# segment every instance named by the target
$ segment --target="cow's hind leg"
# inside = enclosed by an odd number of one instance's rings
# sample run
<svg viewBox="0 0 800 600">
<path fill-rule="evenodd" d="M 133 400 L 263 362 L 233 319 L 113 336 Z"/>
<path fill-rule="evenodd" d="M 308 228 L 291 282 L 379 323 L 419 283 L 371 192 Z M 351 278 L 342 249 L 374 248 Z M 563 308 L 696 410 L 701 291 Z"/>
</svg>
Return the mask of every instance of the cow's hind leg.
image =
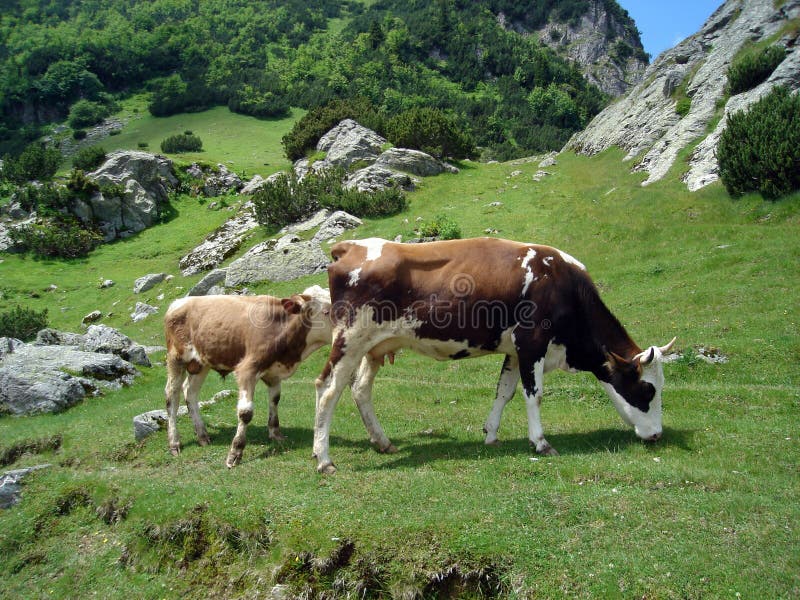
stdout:
<svg viewBox="0 0 800 600">
<path fill-rule="evenodd" d="M 237 430 L 226 460 L 226 466 L 232 468 L 240 463 L 246 443 L 246 433 L 247 427 L 253 417 L 253 401 L 255 385 L 257 381 L 257 375 L 253 369 L 246 366 L 240 370 L 237 370 L 236 375 L 239 392 L 237 407 L 238 423 Z"/>
<path fill-rule="evenodd" d="M 271 383 L 266 381 L 265 382 L 268 387 L 269 405 L 268 427 L 269 439 L 277 441 L 282 441 L 287 438 L 281 433 L 278 414 L 278 405 L 280 400 L 281 390 L 281 381 Z"/>
<path fill-rule="evenodd" d="M 540 406 L 542 397 L 544 370 L 544 352 L 538 353 L 520 352 L 519 359 L 519 370 L 525 398 L 528 421 L 529 442 L 535 447 L 538 454 L 547 455 L 557 455 L 558 453 L 544 437 L 540 414 Z"/>
<path fill-rule="evenodd" d="M 382 364 L 382 360 L 376 360 L 367 353 L 362 360 L 351 386 L 351 392 L 369 436 L 371 442 L 381 453 L 392 453 L 397 452 L 396 448 L 390 441 L 384 432 L 375 414 L 372 399 L 372 389 L 375 377 Z"/>
<path fill-rule="evenodd" d="M 184 363 L 180 360 L 168 355 L 166 360 L 167 374 L 167 379 L 165 387 L 165 391 L 167 418 L 167 427 L 168 445 L 170 450 L 173 455 L 179 454 L 181 449 L 179 434 L 177 428 L 177 414 L 183 382 L 187 375 Z"/>
<path fill-rule="evenodd" d="M 204 446 L 210 444 L 210 438 L 199 410 L 198 400 L 199 392 L 203 384 L 210 369 L 207 367 L 202 367 L 200 371 L 196 373 L 190 373 L 184 383 L 183 388 L 186 404 L 193 423 L 199 445 Z"/>
<path fill-rule="evenodd" d="M 499 428 L 503 410 L 514 394 L 520 377 L 518 360 L 516 356 L 506 355 L 498 382 L 496 396 L 494 403 L 485 423 L 483 431 L 486 435 L 485 444 L 490 445 L 495 445 L 499 444 L 497 433 Z"/>
</svg>

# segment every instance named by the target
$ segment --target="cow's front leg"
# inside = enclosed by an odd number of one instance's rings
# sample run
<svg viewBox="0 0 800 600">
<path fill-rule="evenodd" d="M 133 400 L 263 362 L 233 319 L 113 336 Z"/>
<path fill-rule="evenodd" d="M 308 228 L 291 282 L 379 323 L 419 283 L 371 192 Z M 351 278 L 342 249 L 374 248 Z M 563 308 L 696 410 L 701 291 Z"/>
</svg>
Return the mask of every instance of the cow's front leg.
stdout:
<svg viewBox="0 0 800 600">
<path fill-rule="evenodd" d="M 326 474 L 335 474 L 336 468 L 329 456 L 329 433 L 333 412 L 343 389 L 349 382 L 361 357 L 340 354 L 336 355 L 333 349 L 331 355 L 321 375 L 316 381 L 316 409 L 313 448 L 313 455 L 317 460 L 317 471 Z"/>
<path fill-rule="evenodd" d="M 557 455 L 558 453 L 544 437 L 540 416 L 540 409 L 544 372 L 544 353 L 535 360 L 525 359 L 520 354 L 519 361 L 519 370 L 525 397 L 527 415 L 528 419 L 529 441 L 535 447 L 538 454 L 547 455 Z"/>
<path fill-rule="evenodd" d="M 281 381 L 271 383 L 267 382 L 269 399 L 269 412 L 268 423 L 269 439 L 277 441 L 282 441 L 287 438 L 281 433 L 280 429 L 278 413 L 278 404 L 280 400 L 281 388 Z"/>
<path fill-rule="evenodd" d="M 490 445 L 498 445 L 499 443 L 497 436 L 503 410 L 514 394 L 520 377 L 518 360 L 516 356 L 506 355 L 498 382 L 495 401 L 485 423 L 483 431 L 486 435 L 485 444 Z"/>
<path fill-rule="evenodd" d="M 368 353 L 362 360 L 354 380 L 351 385 L 351 392 L 369 436 L 370 441 L 381 453 L 394 453 L 398 451 L 387 437 L 375 414 L 372 399 L 372 389 L 375 377 L 383 361 L 372 358 Z"/>
<path fill-rule="evenodd" d="M 189 374 L 183 385 L 183 388 L 186 404 L 193 423 L 199 445 L 206 446 L 211 442 L 205 425 L 199 410 L 198 400 L 199 392 L 203 384 L 210 369 L 204 366 L 197 374 Z"/>
<path fill-rule="evenodd" d="M 253 417 L 253 401 L 255 385 L 257 381 L 256 374 L 250 369 L 245 369 L 236 373 L 239 392 L 237 407 L 238 424 L 237 430 L 226 460 L 226 467 L 231 468 L 240 463 L 246 443 L 246 433 L 247 427 Z"/>
</svg>

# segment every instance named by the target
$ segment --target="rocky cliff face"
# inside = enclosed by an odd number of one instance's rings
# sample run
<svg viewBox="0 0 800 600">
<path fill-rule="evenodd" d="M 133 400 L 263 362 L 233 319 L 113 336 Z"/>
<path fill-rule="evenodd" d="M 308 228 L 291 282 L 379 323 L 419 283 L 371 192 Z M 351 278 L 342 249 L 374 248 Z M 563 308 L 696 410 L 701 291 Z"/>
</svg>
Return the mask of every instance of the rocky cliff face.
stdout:
<svg viewBox="0 0 800 600">
<path fill-rule="evenodd" d="M 682 180 L 694 191 L 718 179 L 715 148 L 726 123 L 725 114 L 742 109 L 764 96 L 773 86 L 783 84 L 796 91 L 800 86 L 800 50 L 796 27 L 789 27 L 791 21 L 800 21 L 800 0 L 728 0 L 712 15 L 699 32 L 659 56 L 645 72 L 643 81 L 630 90 L 627 95 L 601 112 L 584 131 L 574 136 L 564 148 L 591 155 L 616 145 L 626 150 L 625 162 L 641 157 L 632 170 L 648 172 L 646 185 L 664 177 L 673 164 L 679 152 L 689 144 L 701 140 L 689 159 L 689 167 Z M 718 105 L 726 96 L 727 70 L 737 53 L 749 42 L 766 41 L 783 44 L 787 49 L 786 57 L 765 82 L 753 89 L 726 99 L 723 115 Z M 688 112 L 681 116 L 676 110 L 678 95 L 675 90 L 683 90 L 691 102 Z"/>
<path fill-rule="evenodd" d="M 613 97 L 620 96 L 641 80 L 648 64 L 638 33 L 630 22 L 624 22 L 609 11 L 605 0 L 591 0 L 589 8 L 576 23 L 566 23 L 552 22 L 532 32 L 528 32 L 520 24 L 508 22 L 503 14 L 498 15 L 498 20 L 504 27 L 513 29 L 521 33 L 532 33 L 558 53 L 579 65 L 586 79 Z"/>
</svg>

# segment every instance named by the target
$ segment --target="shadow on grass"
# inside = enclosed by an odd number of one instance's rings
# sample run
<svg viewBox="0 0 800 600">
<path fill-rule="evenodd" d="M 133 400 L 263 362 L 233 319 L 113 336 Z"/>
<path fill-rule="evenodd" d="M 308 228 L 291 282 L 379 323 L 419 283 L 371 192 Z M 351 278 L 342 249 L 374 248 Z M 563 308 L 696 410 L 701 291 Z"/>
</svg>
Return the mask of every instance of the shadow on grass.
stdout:
<svg viewBox="0 0 800 600">
<path fill-rule="evenodd" d="M 481 436 L 471 440 L 456 439 L 446 433 L 416 433 L 405 437 L 389 437 L 398 449 L 398 453 L 386 456 L 386 461 L 362 470 L 378 470 L 423 465 L 436 462 L 456 460 L 478 456 L 482 458 L 513 456 L 537 456 L 526 438 L 517 438 L 501 441 L 500 446 L 486 446 Z M 562 457 L 621 452 L 632 446 L 642 445 L 655 452 L 670 448 L 692 451 L 694 431 L 669 428 L 665 428 L 662 439 L 655 443 L 643 442 L 631 431 L 606 428 L 587 433 L 554 433 L 547 436 L 548 440 Z M 283 441 L 269 440 L 267 425 L 255 425 L 248 428 L 248 448 L 264 460 L 283 450 L 295 450 L 307 448 L 310 457 L 313 443 L 313 430 L 306 428 L 281 428 L 287 439 Z M 331 454 L 335 461 L 338 448 L 374 450 L 365 433 L 363 438 L 355 439 L 331 436 Z M 229 446 L 236 432 L 236 427 L 221 427 L 210 433 L 212 446 Z M 197 440 L 187 440 L 189 445 Z"/>
</svg>

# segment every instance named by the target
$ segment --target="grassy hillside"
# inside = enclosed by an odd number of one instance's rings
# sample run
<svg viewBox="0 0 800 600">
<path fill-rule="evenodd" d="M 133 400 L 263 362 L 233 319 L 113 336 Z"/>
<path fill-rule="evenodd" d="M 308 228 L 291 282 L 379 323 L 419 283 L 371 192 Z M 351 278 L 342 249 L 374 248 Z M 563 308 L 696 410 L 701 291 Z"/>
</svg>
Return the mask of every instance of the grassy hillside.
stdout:
<svg viewBox="0 0 800 600">
<path fill-rule="evenodd" d="M 675 334 L 684 358 L 665 367 L 664 440 L 644 446 L 619 418 L 591 376 L 554 373 L 547 377 L 542 421 L 549 440 L 562 456 L 540 459 L 528 449 L 523 403 L 517 398 L 505 410 L 500 447 L 483 446 L 481 428 L 493 398 L 501 357 L 438 363 L 406 352 L 379 374 L 375 388 L 376 411 L 399 454 L 379 455 L 370 448 L 353 403 L 345 397 L 335 410 L 330 451 L 340 470 L 334 477 L 317 476 L 311 456 L 315 379 L 326 357 L 318 351 L 284 387 L 281 415 L 287 442 L 267 441 L 265 391 L 260 389 L 243 464 L 229 471 L 223 463 L 236 425 L 235 401 L 228 400 L 203 409 L 213 444 L 199 448 L 188 419 L 179 424 L 185 449 L 177 459 L 169 455 L 163 430 L 138 445 L 133 442 L 131 417 L 163 405 L 164 367 L 145 368 L 133 387 L 88 400 L 60 415 L 0 419 L 0 448 L 57 434 L 64 438 L 59 452 L 23 456 L 8 469 L 48 462 L 54 466 L 27 477 L 21 505 L 0 513 L 0 562 L 6 597 L 204 598 L 265 596 L 277 581 L 313 597 L 322 589 L 353 597 L 434 596 L 699 598 L 712 597 L 796 597 L 800 591 L 797 416 L 800 405 L 800 317 L 798 313 L 800 194 L 773 204 L 752 196 L 732 202 L 718 184 L 690 195 L 679 182 L 679 166 L 663 181 L 642 189 L 641 177 L 621 169 L 619 151 L 590 158 L 563 154 L 541 182 L 536 182 L 537 163 L 463 164 L 459 174 L 428 178 L 410 197 L 410 210 L 391 218 L 369 221 L 350 237 L 407 235 L 417 220 L 445 213 L 460 224 L 465 238 L 496 229 L 499 236 L 556 245 L 586 263 L 607 303 L 640 345 L 664 344 Z M 96 308 L 112 315 L 102 319 L 145 345 L 162 343 L 159 317 L 132 324 L 128 315 L 138 299 L 165 307 L 200 278 L 181 278 L 176 261 L 228 215 L 186 197 L 175 202 L 177 217 L 127 240 L 101 247 L 87 260 L 54 262 L 4 254 L 0 268 L 4 303 L 49 309 L 53 326 L 78 332 L 81 316 Z M 135 277 L 160 270 L 177 276 L 139 297 L 131 292 Z M 255 291 L 282 295 L 325 280 L 321 274 L 290 283 L 258 285 Z M 693 358 L 698 346 L 717 348 L 730 358 L 726 364 L 710 365 Z M 95 510 L 128 506 L 124 520 L 108 525 Z M 200 397 L 236 385 L 211 375 Z M 207 161 L 244 163 L 245 156 L 216 157 L 208 149 Z M 116 280 L 115 288 L 97 289 L 104 278 Z M 212 140 L 199 125 L 194 133 Z"/>
</svg>

